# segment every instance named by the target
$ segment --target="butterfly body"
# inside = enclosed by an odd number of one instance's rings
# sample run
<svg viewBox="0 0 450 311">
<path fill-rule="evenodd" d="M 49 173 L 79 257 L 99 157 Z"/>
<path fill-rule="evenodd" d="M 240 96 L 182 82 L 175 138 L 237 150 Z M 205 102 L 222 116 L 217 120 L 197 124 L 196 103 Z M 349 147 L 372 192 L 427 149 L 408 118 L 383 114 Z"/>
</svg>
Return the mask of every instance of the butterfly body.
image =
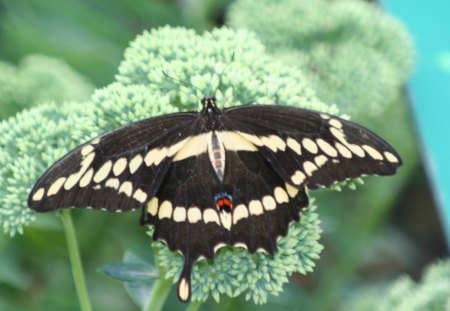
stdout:
<svg viewBox="0 0 450 311">
<path fill-rule="evenodd" d="M 179 251 L 184 257 L 184 265 L 178 284 L 178 297 L 183 301 L 188 301 L 191 295 L 190 280 L 192 265 L 198 260 L 204 258 L 211 259 L 220 248 L 227 245 L 246 248 L 250 253 L 261 251 L 273 254 L 277 251 L 277 240 L 287 234 L 289 223 L 300 220 L 300 210 L 308 205 L 307 188 L 313 189 L 364 175 L 392 175 L 401 164 L 400 158 L 393 148 L 369 130 L 337 117 L 314 111 L 276 105 L 256 105 L 217 109 L 215 97 L 202 98 L 203 109 L 199 112 L 177 113 L 143 120 L 106 133 L 80 146 L 58 161 L 40 178 L 30 193 L 29 206 L 39 212 L 72 207 L 89 207 L 111 211 L 142 210 L 141 224 L 154 226 L 154 239 L 164 241 L 171 251 Z"/>
</svg>

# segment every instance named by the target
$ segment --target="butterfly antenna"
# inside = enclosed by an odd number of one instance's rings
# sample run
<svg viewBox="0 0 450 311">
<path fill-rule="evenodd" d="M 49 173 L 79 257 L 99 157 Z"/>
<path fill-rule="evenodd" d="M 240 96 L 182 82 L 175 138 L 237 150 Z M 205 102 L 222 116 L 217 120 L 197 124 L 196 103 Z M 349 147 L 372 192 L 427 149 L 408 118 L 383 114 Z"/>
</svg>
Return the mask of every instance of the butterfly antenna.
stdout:
<svg viewBox="0 0 450 311">
<path fill-rule="evenodd" d="M 220 83 L 222 76 L 224 73 L 228 68 L 234 60 L 235 58 L 235 52 L 233 52 L 231 56 L 230 60 L 227 64 L 222 70 L 219 75 L 216 76 L 214 80 L 212 80 L 209 86 L 208 92 L 210 96 L 211 94 L 212 88 L 215 83 L 218 79 L 219 83 L 219 84 L 218 88 L 220 85 Z"/>
<path fill-rule="evenodd" d="M 176 78 L 171 76 L 163 70 L 162 71 L 163 75 L 170 80 L 175 83 L 181 84 L 188 87 L 195 89 L 201 92 L 205 98 L 207 96 L 203 90 L 199 88 L 187 81 L 179 79 Z"/>
</svg>

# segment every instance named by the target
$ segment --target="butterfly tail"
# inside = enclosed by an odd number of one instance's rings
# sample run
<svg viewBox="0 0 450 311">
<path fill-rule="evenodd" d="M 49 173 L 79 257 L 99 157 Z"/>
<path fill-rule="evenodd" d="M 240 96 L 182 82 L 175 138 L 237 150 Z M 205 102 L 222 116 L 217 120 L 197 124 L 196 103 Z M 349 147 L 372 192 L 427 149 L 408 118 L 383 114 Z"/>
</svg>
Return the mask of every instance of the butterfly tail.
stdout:
<svg viewBox="0 0 450 311">
<path fill-rule="evenodd" d="M 183 302 L 189 302 L 189 301 L 191 297 L 191 279 L 192 263 L 193 265 L 192 260 L 186 259 L 178 282 L 177 291 L 178 298 Z"/>
</svg>

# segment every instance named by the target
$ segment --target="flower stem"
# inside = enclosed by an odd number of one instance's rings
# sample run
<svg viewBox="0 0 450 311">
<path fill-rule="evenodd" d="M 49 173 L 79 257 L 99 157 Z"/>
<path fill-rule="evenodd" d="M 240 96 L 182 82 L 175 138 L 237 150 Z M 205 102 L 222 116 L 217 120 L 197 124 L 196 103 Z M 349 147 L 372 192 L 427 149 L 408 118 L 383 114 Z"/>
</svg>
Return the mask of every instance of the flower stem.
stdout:
<svg viewBox="0 0 450 311">
<path fill-rule="evenodd" d="M 66 238 L 68 250 L 72 271 L 74 281 L 76 289 L 81 311 L 91 311 L 92 309 L 90 301 L 88 294 L 83 272 L 83 269 L 79 253 L 77 241 L 73 224 L 70 213 L 70 211 L 66 210 L 61 212 L 61 217 Z"/>
<path fill-rule="evenodd" d="M 147 311 L 161 311 L 163 306 L 172 287 L 172 282 L 168 279 L 164 279 L 161 275 L 160 278 L 156 281 L 152 290 L 150 298 L 148 303 L 144 310 Z"/>
</svg>

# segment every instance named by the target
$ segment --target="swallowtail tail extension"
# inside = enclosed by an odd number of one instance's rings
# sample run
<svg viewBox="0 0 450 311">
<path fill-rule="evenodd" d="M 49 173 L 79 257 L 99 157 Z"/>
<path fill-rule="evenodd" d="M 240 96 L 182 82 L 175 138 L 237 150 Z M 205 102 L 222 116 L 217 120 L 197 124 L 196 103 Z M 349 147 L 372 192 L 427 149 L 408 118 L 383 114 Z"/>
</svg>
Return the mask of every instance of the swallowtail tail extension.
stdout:
<svg viewBox="0 0 450 311">
<path fill-rule="evenodd" d="M 204 97 L 201 102 L 203 109 L 199 112 L 183 112 L 155 117 L 127 125 L 103 134 L 81 145 L 56 162 L 37 182 L 30 193 L 28 204 L 34 211 L 43 212 L 70 207 L 99 209 L 113 212 L 142 210 L 141 225 L 154 225 L 153 239 L 164 241 L 171 251 L 178 251 L 184 256 L 184 265 L 178 283 L 178 296 L 181 301 L 188 302 L 191 295 L 190 277 L 193 264 L 201 258 L 211 259 L 220 248 L 227 245 L 243 247 L 251 253 L 263 251 L 273 255 L 277 250 L 277 239 L 287 234 L 289 223 L 300 219 L 300 211 L 308 205 L 307 189 L 315 189 L 364 175 L 393 175 L 402 162 L 396 151 L 377 135 L 358 125 L 335 116 L 314 111 L 279 105 L 254 105 L 217 109 L 215 97 Z"/>
</svg>

